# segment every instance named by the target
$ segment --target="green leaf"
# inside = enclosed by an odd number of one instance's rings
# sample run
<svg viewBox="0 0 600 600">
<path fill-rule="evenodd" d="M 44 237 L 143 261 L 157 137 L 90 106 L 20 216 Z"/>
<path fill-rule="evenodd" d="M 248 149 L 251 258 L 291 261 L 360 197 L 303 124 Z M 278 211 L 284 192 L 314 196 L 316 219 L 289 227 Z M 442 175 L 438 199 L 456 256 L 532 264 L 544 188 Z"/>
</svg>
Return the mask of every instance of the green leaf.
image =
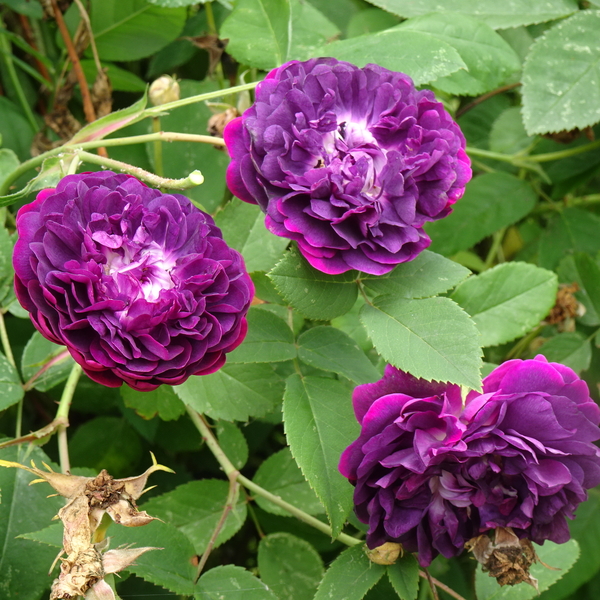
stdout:
<svg viewBox="0 0 600 600">
<path fill-rule="evenodd" d="M 8 361 L 4 355 L 0 353 L 0 412 L 18 402 L 24 395 L 24 391 L 17 371 Z"/>
<path fill-rule="evenodd" d="M 3 3 L 13 10 L 19 13 L 34 19 L 41 19 L 43 15 L 42 7 L 40 3 L 34 0 L 3 0 Z"/>
<path fill-rule="evenodd" d="M 467 186 L 463 198 L 458 201 L 450 215 L 442 220 L 426 224 L 425 229 L 432 239 L 430 250 L 449 256 L 461 250 L 466 250 L 489 235 L 520 220 L 530 212 L 536 203 L 536 194 L 528 183 L 507 173 L 495 172 L 476 177 Z"/>
<path fill-rule="evenodd" d="M 571 368 L 578 373 L 587 370 L 590 365 L 592 356 L 591 341 L 592 340 L 577 332 L 563 332 L 553 337 L 537 350 L 537 353 L 543 354 L 549 361 L 561 363 Z"/>
<path fill-rule="evenodd" d="M 11 148 L 20 160 L 24 161 L 31 158 L 30 149 L 34 134 L 31 125 L 24 115 L 16 105 L 4 96 L 0 96 L 0 137 L 2 145 L 7 149 Z"/>
<path fill-rule="evenodd" d="M 387 571 L 388 577 L 397 594 L 401 600 L 414 600 L 417 598 L 419 585 L 419 566 L 415 557 L 411 554 L 406 554 L 398 560 L 394 564 L 387 567 Z"/>
<path fill-rule="evenodd" d="M 7 177 L 19 167 L 20 163 L 18 158 L 16 154 L 11 149 L 5 148 L 0 148 L 0 187 L 2 186 Z"/>
<path fill-rule="evenodd" d="M 106 75 L 108 76 L 113 91 L 119 91 L 143 93 L 145 92 L 147 85 L 142 79 L 133 73 L 110 63 L 102 63 L 102 67 L 106 70 Z M 89 59 L 87 60 L 81 60 L 80 63 L 87 81 L 90 86 L 94 84 L 97 74 L 96 64 L 94 60 Z"/>
<path fill-rule="evenodd" d="M 186 8 L 164 8 L 150 4 L 145 0 L 91 0 L 90 18 L 98 52 L 101 60 L 112 61 L 131 61 L 150 56 L 165 46 L 179 35 L 184 26 L 187 14 Z"/>
<path fill-rule="evenodd" d="M 143 112 L 147 105 L 147 97 L 145 93 L 141 98 L 132 105 L 123 109 L 113 112 L 85 126 L 75 134 L 71 141 L 74 144 L 101 139 L 114 132 L 125 127 L 135 121 Z"/>
<path fill-rule="evenodd" d="M 474 389 L 480 389 L 481 352 L 477 328 L 466 313 L 449 298 L 436 298 L 413 300 L 399 299 L 391 295 L 376 297 L 372 305 L 366 304 L 361 311 L 361 319 L 375 346 L 383 358 L 398 368 L 408 372 L 417 377 L 429 380 L 445 381 L 467 386 Z"/>
<path fill-rule="evenodd" d="M 171 491 L 151 499 L 143 505 L 142 509 L 147 511 L 150 515 L 155 516 L 175 527 L 192 542 L 195 554 L 201 555 L 205 551 L 209 541 L 221 517 L 227 501 L 228 491 L 228 482 L 214 479 L 204 479 L 199 481 L 192 481 L 182 485 Z M 228 515 L 215 543 L 217 547 L 232 537 L 242 526 L 246 520 L 247 510 L 243 496 L 238 498 L 235 507 Z"/>
<path fill-rule="evenodd" d="M 502 264 L 469 279 L 456 288 L 451 297 L 470 315 L 481 333 L 481 343 L 483 347 L 505 343 L 523 335 L 536 326 L 545 318 L 555 302 L 557 291 L 557 276 L 551 272 L 528 263 L 512 262 Z"/>
<path fill-rule="evenodd" d="M 112 524 L 108 531 L 111 541 L 111 548 L 132 544 L 138 547 L 148 546 L 163 549 L 150 551 L 139 557 L 127 570 L 148 581 L 180 595 L 192 595 L 194 587 L 193 583 L 196 573 L 192 561 L 195 555 L 194 548 L 188 538 L 176 528 L 173 524 L 156 520 L 142 527 L 128 528 Z"/>
<path fill-rule="evenodd" d="M 58 345 L 44 338 L 39 332 L 35 331 L 27 343 L 23 352 L 21 363 L 21 370 L 23 374 L 23 378 L 27 382 L 51 361 L 56 359 L 61 354 L 65 352 L 66 348 Z M 41 374 L 35 381 L 34 388 L 44 392 L 66 380 L 75 362 L 68 353 L 62 359 L 55 363 Z"/>
<path fill-rule="evenodd" d="M 582 129 L 600 121 L 600 89 L 597 82 L 600 77 L 600 11 L 581 11 L 568 19 L 558 23 L 533 43 L 523 69 L 522 85 L 524 124 L 529 134 L 554 132 L 578 128 Z"/>
<path fill-rule="evenodd" d="M 326 16 L 309 2 L 300 0 L 291 0 L 292 26 L 291 47 L 287 60 L 293 59 L 302 60 L 320 56 L 323 45 L 330 40 L 338 38 L 341 32 Z"/>
<path fill-rule="evenodd" d="M 305 259 L 300 254 L 296 248 L 292 248 L 268 275 L 286 301 L 308 318 L 319 320 L 329 320 L 342 315 L 349 311 L 355 302 L 358 294 L 358 289 L 356 283 L 357 271 L 350 271 L 340 275 L 328 275 L 311 267 Z"/>
<path fill-rule="evenodd" d="M 420 253 L 414 260 L 398 265 L 388 274 L 376 276 L 361 273 L 360 280 L 367 288 L 376 294 L 393 294 L 401 298 L 421 298 L 433 296 L 444 292 L 460 283 L 470 275 L 470 271 L 461 265 L 440 255 L 426 250 Z"/>
<path fill-rule="evenodd" d="M 381 578 L 385 572 L 385 567 L 371 562 L 366 555 L 364 544 L 359 544 L 344 551 L 333 561 L 320 584 L 314 600 L 361 600 L 365 595 Z"/>
<path fill-rule="evenodd" d="M 184 402 L 199 412 L 204 413 L 215 419 L 246 421 L 250 417 L 260 417 L 271 411 L 282 399 L 285 385 L 283 381 L 268 364 L 234 364 L 225 366 L 215 373 L 199 377 L 191 377 L 184 383 L 176 387 L 175 391 Z"/>
<path fill-rule="evenodd" d="M 600 268 L 597 262 L 592 259 L 592 257 L 584 253 L 577 253 L 574 257 L 575 264 L 581 283 L 582 287 L 585 291 L 596 314 L 600 316 Z"/>
<path fill-rule="evenodd" d="M 136 391 L 128 386 L 121 387 L 120 392 L 126 406 L 135 410 L 139 415 L 148 420 L 153 418 L 158 414 L 161 419 L 166 421 L 178 419 L 186 410 L 184 405 L 171 386 L 163 385 L 153 391 L 145 392 Z"/>
<path fill-rule="evenodd" d="M 58 181 L 66 175 L 66 168 L 73 155 L 68 155 L 65 152 L 66 157 L 50 157 L 44 160 L 39 173 L 27 183 L 23 189 L 10 195 L 0 196 L 0 207 L 10 205 L 34 192 L 47 188 L 53 188 L 57 186 Z"/>
<path fill-rule="evenodd" d="M 495 29 L 502 29 L 544 22 L 563 17 L 577 11 L 578 7 L 576 0 L 545 0 L 541 2 L 537 0 L 503 0 L 499 2 L 495 0 L 444 0 L 443 4 L 438 0 L 420 0 L 416 2 L 412 0 L 369 0 L 374 4 L 394 14 L 404 17 L 412 17 L 434 12 L 452 12 L 470 16 L 480 19 Z"/>
<path fill-rule="evenodd" d="M 517 107 L 510 107 L 503 112 L 494 122 L 490 134 L 490 150 L 501 153 L 508 154 L 515 154 L 529 147 L 535 139 L 528 136 L 525 130 L 523 123 L 520 109 Z"/>
<path fill-rule="evenodd" d="M 594 255 L 600 250 L 600 237 L 598 233 L 600 229 L 600 217 L 588 211 L 572 207 L 566 207 L 555 220 L 551 222 L 544 232 L 540 240 L 539 259 L 540 266 L 549 269 L 554 269 L 566 253 L 579 251 Z"/>
<path fill-rule="evenodd" d="M 201 204 L 207 212 L 213 212 L 220 204 L 226 189 L 225 174 L 229 159 L 226 152 L 217 150 L 211 144 L 175 142 L 170 144 L 163 144 L 163 166 L 165 175 L 174 178 L 187 177 L 193 170 L 200 168 L 205 178 L 203 184 L 186 191 L 186 195 L 194 201 Z M 199 134 L 207 134 L 207 122 L 213 114 L 205 102 L 200 102 L 181 107 L 160 118 L 161 128 L 166 131 Z M 216 82 L 209 80 L 202 81 L 182 80 L 179 84 L 182 99 L 192 96 L 214 91 L 218 89 Z M 152 145 L 147 145 L 148 151 L 153 157 Z"/>
<path fill-rule="evenodd" d="M 309 329 L 298 338 L 298 356 L 300 360 L 316 368 L 337 373 L 344 376 L 358 384 L 373 382 L 380 379 L 381 375 L 352 338 L 340 330 L 330 326 L 320 326 Z"/>
<path fill-rule="evenodd" d="M 318 49 L 328 40 L 340 34 L 338 28 L 310 3 L 297 0 L 238 0 L 233 10 L 224 22 L 220 31 L 220 38 L 230 38 L 227 51 L 241 63 L 266 70 L 279 66 L 293 58 L 301 60 L 320 55 Z"/>
<path fill-rule="evenodd" d="M 106 469 L 112 475 L 117 477 L 130 475 L 131 464 L 136 464 L 141 457 L 142 451 L 141 442 L 138 435 L 123 418 L 103 416 L 87 421 L 77 429 L 69 442 L 72 463 L 76 466 L 83 466 L 93 468 L 98 472 L 102 469 Z"/>
<path fill-rule="evenodd" d="M 172 8 L 186 6 L 190 6 L 196 4 L 198 4 L 198 0 L 149 0 L 147 1 L 153 4 L 163 7 L 168 7 Z"/>
<path fill-rule="evenodd" d="M 560 600 L 571 595 L 579 587 L 594 576 L 600 568 L 600 495 L 597 490 L 589 490 L 589 500 L 579 505 L 575 519 L 568 524 L 572 536 L 580 546 L 580 556 L 571 569 L 555 584 L 540 596 L 540 600 Z"/>
<path fill-rule="evenodd" d="M 279 600 L 263 582 L 241 567 L 229 565 L 215 567 L 203 574 L 196 585 L 194 596 L 195 600 Z"/>
<path fill-rule="evenodd" d="M 393 27 L 399 23 L 399 18 L 387 12 L 375 7 L 369 7 L 354 14 L 348 24 L 346 38 L 352 38 L 358 36 L 372 33 Z"/>
<path fill-rule="evenodd" d="M 0 548 L 0 597 L 8 599 L 17 598 L 24 600 L 38 600 L 49 583 L 48 571 L 57 553 L 57 549 L 24 539 L 17 539 L 17 536 L 38 531 L 48 526 L 57 512 L 64 504 L 64 500 L 58 497 L 46 498 L 53 490 L 46 484 L 28 485 L 35 477 L 21 469 L 0 467 L 0 487 L 2 494 L 2 501 L 0 505 Z M 50 463 L 48 457 L 38 448 L 34 449 L 32 454 L 28 456 L 23 448 L 10 447 L 1 451 L 0 456 L 3 460 L 19 462 L 27 465 L 32 458 L 40 467 L 42 462 Z"/>
<path fill-rule="evenodd" d="M 62 522 L 58 522 L 48 526 L 39 531 L 20 534 L 18 538 L 30 540 L 45 544 L 58 549 L 62 548 L 63 540 L 63 532 L 64 528 Z"/>
<path fill-rule="evenodd" d="M 7 307 L 14 299 L 14 276 L 13 259 L 14 243 L 16 240 L 16 235 L 11 236 L 6 228 L 0 224 L 0 305 Z"/>
<path fill-rule="evenodd" d="M 290 0 L 238 0 L 233 10 L 224 22 L 220 30 L 220 38 L 230 40 L 227 50 L 238 62 L 265 70 L 269 70 L 286 62 L 290 53 L 291 45 L 292 13 Z"/>
<path fill-rule="evenodd" d="M 541 546 L 534 544 L 535 551 L 542 562 L 558 570 L 552 570 L 539 563 L 532 565 L 530 572 L 532 576 L 538 580 L 539 593 L 543 592 L 562 577 L 575 563 L 579 555 L 579 545 L 573 539 L 564 544 L 557 544 L 548 540 Z M 475 581 L 477 600 L 528 600 L 538 596 L 536 589 L 525 583 L 521 583 L 515 586 L 508 586 L 500 587 L 495 579 L 490 577 L 488 573 L 483 573 L 478 564 Z"/>
<path fill-rule="evenodd" d="M 311 376 L 302 378 L 298 375 L 292 375 L 287 381 L 283 407 L 285 432 L 293 455 L 305 476 L 325 507 L 331 523 L 334 537 L 338 535 L 352 506 L 353 486 L 337 471 L 341 452 L 358 437 L 359 427 L 353 414 L 349 390 L 338 381 Z"/>
<path fill-rule="evenodd" d="M 249 452 L 248 444 L 244 435 L 236 425 L 227 421 L 217 421 L 216 432 L 219 444 L 226 455 L 238 471 L 243 468 L 248 460 Z"/>
<path fill-rule="evenodd" d="M 309 485 L 290 452 L 289 448 L 285 448 L 272 455 L 261 464 L 254 477 L 253 482 L 296 507 L 312 515 L 319 515 L 325 512 L 322 505 Z M 262 509 L 270 513 L 282 516 L 291 516 L 286 510 L 257 495 L 254 499 Z"/>
<path fill-rule="evenodd" d="M 215 218 L 216 225 L 221 228 L 224 238 L 229 245 L 240 252 L 244 257 L 246 268 L 250 273 L 257 271 L 269 271 L 281 257 L 285 249 L 289 243 L 288 239 L 273 235 L 266 228 L 264 222 L 265 216 L 258 206 L 250 204 L 235 198 L 223 210 L 218 212 Z"/>
<path fill-rule="evenodd" d="M 450 94 L 469 95 L 478 95 L 496 88 L 505 81 L 508 76 L 520 69 L 521 65 L 519 58 L 507 42 L 488 25 L 481 21 L 463 14 L 446 12 L 431 14 L 407 20 L 399 28 L 405 31 L 416 31 L 431 35 L 434 39 L 443 41 L 456 49 L 467 68 L 438 79 L 433 83 L 435 87 Z"/>
<path fill-rule="evenodd" d="M 466 67 L 465 63 L 458 52 L 448 43 L 423 32 L 402 30 L 401 25 L 385 30 L 340 41 L 336 41 L 323 47 L 322 51 L 324 55 L 347 61 L 362 67 L 369 63 L 375 63 L 391 70 L 404 72 L 410 76 L 416 85 L 421 85 L 438 79 Z"/>
<path fill-rule="evenodd" d="M 279 362 L 296 358 L 296 349 L 294 345 L 294 335 L 287 323 L 272 312 L 251 308 L 247 314 L 248 328 L 248 333 L 242 344 L 228 355 L 228 363 L 254 363 Z"/>
<path fill-rule="evenodd" d="M 266 536 L 260 542 L 258 550 L 258 568 L 262 580 L 276 595 L 279 600 L 312 600 L 323 575 L 323 562 L 317 551 L 306 541 L 288 533 L 281 532 Z"/>
</svg>

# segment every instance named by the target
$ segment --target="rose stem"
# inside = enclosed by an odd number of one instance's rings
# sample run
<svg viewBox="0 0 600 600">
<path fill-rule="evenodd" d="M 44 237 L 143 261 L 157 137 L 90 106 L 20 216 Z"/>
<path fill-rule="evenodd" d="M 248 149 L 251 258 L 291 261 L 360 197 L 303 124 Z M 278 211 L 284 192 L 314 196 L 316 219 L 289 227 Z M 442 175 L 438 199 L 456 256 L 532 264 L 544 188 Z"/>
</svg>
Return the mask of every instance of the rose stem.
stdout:
<svg viewBox="0 0 600 600">
<path fill-rule="evenodd" d="M 253 89 L 261 82 L 259 81 L 249 83 L 222 89 L 207 93 L 180 99 L 172 102 L 163 104 L 158 106 L 145 109 L 137 119 L 140 120 L 147 117 L 151 117 L 179 107 L 203 101 Z"/>
<path fill-rule="evenodd" d="M 17 371 L 16 364 L 6 329 L 4 317 L 4 313 L 0 310 L 0 338 L 5 356 L 10 365 Z M 17 410 L 17 417 L 16 422 L 15 437 L 18 438 L 21 436 L 22 421 L 23 405 L 23 398 L 21 398 L 18 403 Z"/>
<path fill-rule="evenodd" d="M 234 508 L 238 498 L 240 485 L 236 480 L 233 472 L 229 478 L 229 489 L 226 503 L 219 520 L 213 532 L 206 548 L 198 564 L 195 582 L 197 582 L 208 559 L 218 536 L 224 525 L 229 514 Z"/>
<path fill-rule="evenodd" d="M 153 142 L 154 164 L 154 170 L 158 176 L 163 177 L 164 173 L 163 166 L 163 162 L 162 143 L 160 139 Z M 160 117 L 157 116 L 152 118 L 152 127 L 154 133 L 160 133 L 161 129 Z"/>
<path fill-rule="evenodd" d="M 179 179 L 168 179 L 156 176 L 154 174 L 129 164 L 95 155 L 84 151 L 79 150 L 75 152 L 83 162 L 100 165 L 106 167 L 131 174 L 144 181 L 157 187 L 182 190 L 197 186 L 203 183 L 204 179 L 200 171 L 193 171 L 187 178 Z"/>
<path fill-rule="evenodd" d="M 73 367 L 70 373 L 64 388 L 56 415 L 55 420 L 61 419 L 65 422 L 58 426 L 58 444 L 60 464 L 62 473 L 66 474 L 70 472 L 70 465 L 66 430 L 68 426 L 68 416 L 73 396 L 79 379 L 82 372 L 81 366 L 76 363 Z"/>
<path fill-rule="evenodd" d="M 209 426 L 204 417 L 188 406 L 187 410 L 194 424 L 201 434 L 207 445 L 223 469 L 228 478 L 232 477 L 247 489 L 279 506 L 300 520 L 308 524 L 326 534 L 332 537 L 332 531 L 330 527 L 324 523 L 264 489 L 242 475 L 239 472 L 233 465 L 220 447 Z M 343 533 L 340 533 L 335 539 L 349 546 L 352 546 L 363 543 L 363 541 Z"/>
<path fill-rule="evenodd" d="M 11 184 L 26 172 L 41 165 L 46 158 L 78 150 L 84 150 L 97 148 L 101 146 L 108 147 L 150 142 L 157 140 L 203 143 L 208 143 L 217 146 L 224 146 L 226 142 L 221 138 L 204 135 L 177 133 L 179 132 L 161 132 L 157 133 L 101 140 L 97 140 L 75 144 L 66 144 L 37 156 L 24 162 L 8 176 L 0 186 L 0 196 L 6 194 Z"/>
<path fill-rule="evenodd" d="M 434 600 L 439 600 L 439 596 L 434 582 L 433 579 L 429 573 L 427 569 L 424 569 L 425 578 L 428 580 L 430 587 Z"/>
</svg>

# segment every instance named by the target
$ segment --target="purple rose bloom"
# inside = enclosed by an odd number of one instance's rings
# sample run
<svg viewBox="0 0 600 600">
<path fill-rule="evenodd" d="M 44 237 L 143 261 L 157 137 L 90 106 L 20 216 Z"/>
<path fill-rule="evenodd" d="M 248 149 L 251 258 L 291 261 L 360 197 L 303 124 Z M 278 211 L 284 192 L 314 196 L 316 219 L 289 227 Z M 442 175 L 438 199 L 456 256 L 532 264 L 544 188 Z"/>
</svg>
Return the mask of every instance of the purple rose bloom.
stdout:
<svg viewBox="0 0 600 600">
<path fill-rule="evenodd" d="M 439 552 L 449 558 L 459 554 L 467 541 L 477 532 L 477 523 L 470 518 L 469 510 L 472 487 L 464 481 L 456 455 L 467 450 L 462 438 L 466 427 L 459 419 L 462 408 L 460 386 L 427 382 L 387 365 L 383 379 L 375 383 L 357 386 L 353 396 L 354 411 L 362 429 L 359 438 L 346 449 L 341 457 L 340 470 L 356 487 L 354 495 L 355 511 L 360 521 L 368 523 L 367 546 L 372 549 L 388 541 L 401 543 L 407 551 L 417 552 L 422 566 L 427 566 Z"/>
<path fill-rule="evenodd" d="M 546 539 L 559 543 L 567 542 L 570 536 L 566 518 L 573 519 L 576 506 L 587 498 L 586 490 L 600 484 L 600 450 L 592 443 L 600 438 L 600 409 L 590 397 L 587 385 L 569 367 L 548 361 L 541 355 L 532 360 L 510 360 L 494 370 L 483 382 L 483 394 L 470 392 L 461 418 L 467 427 L 463 439 L 468 447 L 463 475 L 476 489 L 471 500 L 479 516 L 481 532 L 497 527 L 511 527 L 517 536 L 541 544 Z"/>
<path fill-rule="evenodd" d="M 296 240 L 301 252 L 312 266 L 328 274 L 337 274 L 354 269 L 377 275 L 389 272 L 396 265 L 414 258 L 431 243 L 422 225 L 449 215 L 452 204 L 460 198 L 471 175 L 470 162 L 465 152 L 465 141 L 460 129 L 430 90 L 417 91 L 409 77 L 372 64 L 362 68 L 331 58 L 318 58 L 304 62 L 292 61 L 270 72 L 256 88 L 255 102 L 244 114 L 227 125 L 224 136 L 232 161 L 227 172 L 227 182 L 232 192 L 244 201 L 258 204 L 266 214 L 266 226 L 274 234 Z"/>
<path fill-rule="evenodd" d="M 450 558 L 459 554 L 468 540 L 497 527 L 511 527 L 517 536 L 541 544 L 547 539 L 561 544 L 570 538 L 566 518 L 573 518 L 576 506 L 587 498 L 587 490 L 600 484 L 600 450 L 592 443 L 600 438 L 600 408 L 590 399 L 588 387 L 571 369 L 538 356 L 533 360 L 511 360 L 496 368 L 483 382 L 483 393 L 470 392 L 463 408 L 459 386 L 424 382 L 388 365 L 381 381 L 356 387 L 353 398 L 356 416 L 362 426 L 360 437 L 347 448 L 341 457 L 340 470 L 356 487 L 354 496 L 355 510 L 360 521 L 370 524 L 366 543 L 371 549 L 389 541 L 403 544 L 406 550 L 418 552 L 420 565 L 427 566 L 438 553 Z"/>
<path fill-rule="evenodd" d="M 180 384 L 190 376 L 212 373 L 225 363 L 225 354 L 239 345 L 245 336 L 247 326 L 245 317 L 253 295 L 253 287 L 240 254 L 227 246 L 210 216 L 194 207 L 186 197 L 149 188 L 131 176 L 104 171 L 66 176 L 56 188 L 41 191 L 34 202 L 21 208 L 17 216 L 18 240 L 14 250 L 15 284 L 17 297 L 42 335 L 53 342 L 65 345 L 90 378 L 106 386 L 116 387 L 125 382 L 136 390 L 149 391 L 162 384 Z"/>
</svg>

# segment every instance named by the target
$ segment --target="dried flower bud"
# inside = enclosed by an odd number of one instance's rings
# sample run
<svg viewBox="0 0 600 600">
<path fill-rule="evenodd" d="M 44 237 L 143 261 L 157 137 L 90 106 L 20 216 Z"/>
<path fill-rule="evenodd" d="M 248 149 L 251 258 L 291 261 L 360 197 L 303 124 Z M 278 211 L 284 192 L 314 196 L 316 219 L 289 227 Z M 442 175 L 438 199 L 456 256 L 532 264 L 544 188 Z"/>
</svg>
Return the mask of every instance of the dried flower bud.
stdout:
<svg viewBox="0 0 600 600">
<path fill-rule="evenodd" d="M 207 129 L 210 135 L 219 137 L 223 137 L 223 132 L 227 124 L 235 118 L 239 116 L 237 109 L 233 107 L 229 107 L 224 111 L 213 115 L 208 119 Z"/>
<path fill-rule="evenodd" d="M 167 103 L 179 100 L 180 96 L 180 87 L 176 79 L 167 75 L 163 75 L 154 81 L 151 85 L 149 91 L 149 99 L 154 106 L 158 106 Z"/>
<path fill-rule="evenodd" d="M 376 564 L 383 565 L 393 565 L 398 559 L 398 558 L 403 556 L 403 549 L 401 544 L 391 542 L 387 542 L 373 549 L 367 549 L 366 553 L 370 561 Z"/>
<path fill-rule="evenodd" d="M 495 529 L 495 538 L 494 542 L 486 535 L 481 535 L 468 541 L 465 546 L 468 550 L 472 551 L 475 557 L 482 565 L 482 570 L 489 573 L 490 577 L 496 578 L 500 586 L 513 585 L 524 582 L 538 589 L 538 581 L 530 575 L 529 568 L 536 562 L 540 562 L 530 540 L 526 539 L 520 539 L 516 536 L 511 528 L 499 527 Z"/>
</svg>

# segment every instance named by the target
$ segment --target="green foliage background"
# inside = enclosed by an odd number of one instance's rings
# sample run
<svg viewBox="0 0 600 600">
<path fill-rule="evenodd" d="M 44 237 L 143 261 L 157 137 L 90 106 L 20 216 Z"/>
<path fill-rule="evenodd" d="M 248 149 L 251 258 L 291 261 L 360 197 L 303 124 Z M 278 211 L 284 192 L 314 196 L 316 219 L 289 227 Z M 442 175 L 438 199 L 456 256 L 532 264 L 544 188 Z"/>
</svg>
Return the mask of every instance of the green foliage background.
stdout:
<svg viewBox="0 0 600 600">
<path fill-rule="evenodd" d="M 104 388 L 83 377 L 78 383 L 69 415 L 69 448 L 74 471 L 88 475 L 105 468 L 116 477 L 132 476 L 148 466 L 150 450 L 177 474 L 156 473 L 140 508 L 163 520 L 134 530 L 111 526 L 112 546 L 131 543 L 165 548 L 144 555 L 117 582 L 120 597 L 192 597 L 198 600 L 379 600 L 429 598 L 415 559 L 409 554 L 388 568 L 370 563 L 361 545 L 344 548 L 351 536 L 362 539 L 366 528 L 352 516 L 352 487 L 336 470 L 340 454 L 359 432 L 350 403 L 353 386 L 379 379 L 386 361 L 419 377 L 480 388 L 481 375 L 508 358 L 530 358 L 539 353 L 573 368 L 586 380 L 596 401 L 600 379 L 600 94 L 600 2 L 567 0 L 248 0 L 88 0 L 87 5 L 98 56 L 112 83 L 115 113 L 85 127 L 63 149 L 50 152 L 43 163 L 29 153 L 36 134 L 43 131 L 55 142 L 42 117 L 52 106 L 67 59 L 65 43 L 37 0 L 6 0 L 0 4 L 0 204 L 0 337 L 0 444 L 21 432 L 36 431 L 49 424 L 74 361 L 36 332 L 11 291 L 15 211 L 64 175 L 82 142 L 106 146 L 111 158 L 176 179 L 201 169 L 206 182 L 185 192 L 199 206 L 215 216 L 227 242 L 243 254 L 261 302 L 250 309 L 248 336 L 219 372 L 148 393 Z M 206 135 L 209 116 L 231 105 L 242 110 L 252 102 L 252 90 L 230 93 L 225 88 L 261 79 L 268 70 L 287 61 L 328 55 L 363 66 L 371 62 L 409 74 L 417 85 L 432 88 L 464 130 L 475 175 L 451 216 L 426 227 L 433 245 L 418 258 L 379 278 L 355 271 L 333 277 L 312 269 L 289 241 L 267 233 L 260 209 L 231 197 L 225 186 L 226 153 L 204 143 L 162 143 L 162 166 L 152 143 L 122 144 L 114 139 L 149 134 L 159 110 L 147 107 L 145 85 L 164 73 L 178 77 L 183 98 L 215 92 L 212 99 L 169 110 L 159 117 L 162 131 Z M 61 527 L 49 521 L 62 504 L 42 485 L 29 488 L 30 474 L 0 469 L 0 599 L 36 600 L 47 596 L 52 577 L 45 575 L 61 543 Z M 561 546 L 548 543 L 538 550 L 541 559 L 562 571 L 537 570 L 542 600 L 596 600 L 600 586 L 600 495 L 594 490 L 572 524 L 573 541 Z M 533 587 L 502 588 L 475 568 L 475 561 L 465 554 L 457 560 L 436 559 L 429 572 L 467 600 L 534 598 Z M 243 479 L 236 497 L 188 412 L 206 414 L 223 451 Z M 0 460 L 58 462 L 55 435 L 0 451 Z M 561 285 L 576 285 L 575 297 L 583 309 L 565 320 L 547 320 Z M 230 509 L 198 583 L 195 565 L 206 550 L 228 503 Z M 76 3 L 65 9 L 65 20 L 72 36 L 82 20 Z M 80 62 L 91 85 L 97 72 L 89 45 Z M 81 96 L 76 91 L 68 107 L 83 122 Z M 289 505 L 317 521 L 310 524 L 291 517 Z M 227 44 L 223 55 L 213 54 L 216 37 Z M 85 170 L 101 168 L 83 155 Z M 25 23 L 33 32 L 36 48 L 27 39 Z"/>
</svg>

